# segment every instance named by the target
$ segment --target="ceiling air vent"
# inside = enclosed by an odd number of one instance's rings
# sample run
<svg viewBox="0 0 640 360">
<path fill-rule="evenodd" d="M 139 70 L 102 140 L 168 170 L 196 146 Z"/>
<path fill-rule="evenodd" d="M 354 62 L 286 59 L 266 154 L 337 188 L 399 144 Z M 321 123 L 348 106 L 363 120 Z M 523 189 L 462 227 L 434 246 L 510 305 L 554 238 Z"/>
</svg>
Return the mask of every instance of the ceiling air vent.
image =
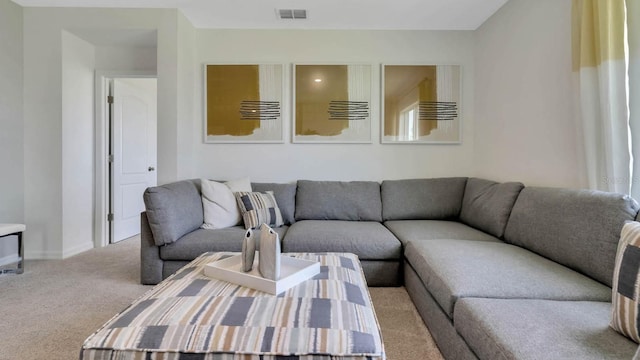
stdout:
<svg viewBox="0 0 640 360">
<path fill-rule="evenodd" d="M 307 19 L 307 11 L 303 9 L 278 9 L 277 12 L 279 19 Z"/>
</svg>

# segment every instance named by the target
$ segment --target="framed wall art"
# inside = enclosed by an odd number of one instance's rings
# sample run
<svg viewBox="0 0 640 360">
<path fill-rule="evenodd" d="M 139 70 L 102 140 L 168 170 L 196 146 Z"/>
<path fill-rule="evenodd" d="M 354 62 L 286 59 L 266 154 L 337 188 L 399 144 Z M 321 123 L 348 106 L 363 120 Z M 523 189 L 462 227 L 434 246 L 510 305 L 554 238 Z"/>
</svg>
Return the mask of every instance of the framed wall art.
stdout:
<svg viewBox="0 0 640 360">
<path fill-rule="evenodd" d="M 460 65 L 383 65 L 381 77 L 382 116 L 381 133 L 381 142 L 397 144 L 461 144 L 461 70 Z"/>
<path fill-rule="evenodd" d="M 341 65 L 295 64 L 293 68 L 293 111 L 292 142 L 297 143 L 371 143 L 371 65 L 356 64 L 352 65 Z"/>
<path fill-rule="evenodd" d="M 284 134 L 282 109 L 284 74 L 282 64 L 205 64 L 204 75 L 205 92 L 204 97 L 204 143 L 284 143 Z"/>
</svg>

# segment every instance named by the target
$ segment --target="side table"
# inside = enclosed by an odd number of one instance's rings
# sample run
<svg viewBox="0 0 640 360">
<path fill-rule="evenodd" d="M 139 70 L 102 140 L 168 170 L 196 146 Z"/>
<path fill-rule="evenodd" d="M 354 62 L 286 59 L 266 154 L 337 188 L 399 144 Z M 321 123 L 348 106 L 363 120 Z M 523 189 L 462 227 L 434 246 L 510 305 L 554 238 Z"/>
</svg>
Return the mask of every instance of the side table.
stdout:
<svg viewBox="0 0 640 360">
<path fill-rule="evenodd" d="M 24 250 L 22 238 L 22 235 L 26 228 L 25 224 L 8 224 L 0 223 L 0 239 L 11 236 L 17 236 L 18 240 L 18 251 L 19 259 L 18 264 L 16 269 L 10 269 L 0 270 L 0 273 L 9 273 L 22 274 L 24 270 L 23 268 L 24 258 Z"/>
</svg>

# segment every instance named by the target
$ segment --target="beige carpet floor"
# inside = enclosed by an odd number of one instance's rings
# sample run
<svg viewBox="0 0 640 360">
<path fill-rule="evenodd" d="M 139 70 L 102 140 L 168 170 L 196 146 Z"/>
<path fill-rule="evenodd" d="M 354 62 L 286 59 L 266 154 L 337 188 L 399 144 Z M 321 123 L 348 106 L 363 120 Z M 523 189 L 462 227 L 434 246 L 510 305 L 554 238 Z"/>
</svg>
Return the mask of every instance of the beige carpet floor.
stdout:
<svg viewBox="0 0 640 360">
<path fill-rule="evenodd" d="M 21 275 L 0 275 L 0 360 L 20 360 L 24 359 L 47 360 L 77 360 L 83 341 L 109 319 L 152 287 L 139 285 L 139 238 L 135 237 L 100 249 L 91 250 L 65 260 L 27 261 L 25 265 L 25 273 Z M 442 357 L 404 288 L 371 288 L 370 292 L 382 330 L 387 356 L 389 360 L 436 360 Z"/>
</svg>

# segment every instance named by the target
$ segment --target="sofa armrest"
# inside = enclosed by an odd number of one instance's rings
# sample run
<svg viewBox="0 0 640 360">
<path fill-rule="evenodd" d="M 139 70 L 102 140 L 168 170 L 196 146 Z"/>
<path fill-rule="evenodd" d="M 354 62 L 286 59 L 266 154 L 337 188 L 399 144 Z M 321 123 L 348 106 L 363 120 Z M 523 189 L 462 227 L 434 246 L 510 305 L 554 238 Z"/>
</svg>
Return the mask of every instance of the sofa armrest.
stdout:
<svg viewBox="0 0 640 360">
<path fill-rule="evenodd" d="M 141 232 L 140 261 L 141 267 L 140 272 L 141 280 L 141 284 L 146 285 L 154 285 L 162 281 L 163 260 L 160 257 L 159 247 L 155 243 L 149 224 L 146 212 L 141 212 Z"/>
</svg>

